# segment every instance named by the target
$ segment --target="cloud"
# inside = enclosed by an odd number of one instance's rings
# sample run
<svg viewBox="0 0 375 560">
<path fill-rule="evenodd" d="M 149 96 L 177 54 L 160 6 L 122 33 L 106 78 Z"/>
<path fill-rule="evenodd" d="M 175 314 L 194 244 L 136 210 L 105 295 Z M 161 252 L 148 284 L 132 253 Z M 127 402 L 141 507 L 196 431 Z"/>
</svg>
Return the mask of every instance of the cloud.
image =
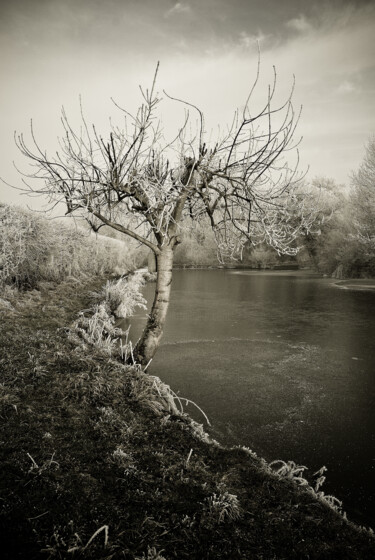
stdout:
<svg viewBox="0 0 375 560">
<path fill-rule="evenodd" d="M 358 89 L 355 84 L 347 80 L 346 80 L 341 83 L 340 84 L 337 89 L 337 93 L 341 95 L 352 94 L 350 93 L 358 92 Z"/>
<path fill-rule="evenodd" d="M 306 33 L 312 30 L 312 26 L 310 22 L 308 20 L 305 15 L 301 14 L 299 16 L 288 21 L 286 24 L 287 27 L 299 33 Z"/>
<path fill-rule="evenodd" d="M 0 145 L 2 156 L 2 175 L 11 183 L 18 184 L 19 179 L 12 167 L 12 160 L 21 163 L 12 141 L 14 129 L 27 131 L 30 116 L 37 125 L 42 144 L 53 147 L 59 128 L 59 111 L 62 104 L 78 121 L 79 116 L 78 94 L 82 95 L 88 120 L 106 129 L 109 113 L 115 121 L 117 114 L 108 99 L 112 97 L 131 111 L 135 111 L 138 103 L 138 84 L 147 85 L 152 78 L 157 60 L 161 61 L 158 87 L 194 103 L 205 111 L 207 128 L 215 133 L 217 122 L 223 126 L 233 118 L 233 108 L 242 107 L 256 75 L 258 57 L 257 40 L 261 43 L 261 75 L 252 99 L 256 109 L 263 103 L 268 84 L 273 81 L 273 64 L 277 70 L 277 87 L 275 101 L 282 103 L 288 97 L 295 73 L 294 108 L 304 107 L 296 138 L 301 134 L 305 137 L 301 147 L 301 167 L 310 162 L 311 173 L 332 176 L 343 183 L 349 171 L 359 165 L 365 140 L 375 129 L 374 91 L 375 85 L 374 39 L 375 7 L 358 7 L 359 0 L 346 9 L 344 2 L 320 0 L 301 10 L 301 3 L 295 0 L 283 3 L 272 0 L 253 2 L 255 8 L 249 9 L 250 0 L 178 0 L 144 0 L 138 3 L 122 0 L 109 0 L 114 9 L 106 12 L 100 0 L 80 0 L 81 11 L 67 9 L 75 0 L 24 1 L 24 10 L 16 9 L 16 3 L 0 3 L 0 49 L 0 75 L 3 79 L 0 91 Z M 166 133 L 172 133 L 180 117 L 180 107 L 165 103 L 161 107 Z M 64 69 L 51 80 L 51 68 Z M 1 189 L 0 200 L 6 195 L 6 189 Z"/>
<path fill-rule="evenodd" d="M 169 18 L 169 17 L 181 14 L 186 14 L 191 12 L 191 8 L 188 4 L 180 3 L 182 2 L 177 2 L 174 6 L 167 11 L 164 15 L 165 18 Z"/>
<path fill-rule="evenodd" d="M 239 43 L 241 47 L 250 48 L 250 47 L 254 47 L 256 43 L 262 44 L 263 43 L 267 40 L 268 36 L 264 34 L 260 29 L 256 34 L 250 34 L 243 31 L 240 34 L 239 39 Z"/>
</svg>

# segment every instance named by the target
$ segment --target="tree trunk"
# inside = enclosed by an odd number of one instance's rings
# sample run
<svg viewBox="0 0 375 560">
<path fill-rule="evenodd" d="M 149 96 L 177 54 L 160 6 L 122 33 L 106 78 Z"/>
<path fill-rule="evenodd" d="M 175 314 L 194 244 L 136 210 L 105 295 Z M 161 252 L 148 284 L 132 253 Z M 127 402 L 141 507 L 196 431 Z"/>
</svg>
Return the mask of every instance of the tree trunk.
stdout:
<svg viewBox="0 0 375 560">
<path fill-rule="evenodd" d="M 152 251 L 150 251 L 148 255 L 148 272 L 151 273 L 155 273 L 157 270 L 156 260 L 155 253 Z"/>
<path fill-rule="evenodd" d="M 144 366 L 152 359 L 160 343 L 162 336 L 169 303 L 172 279 L 173 249 L 169 247 L 164 247 L 156 257 L 157 277 L 155 295 L 151 311 L 144 331 L 134 350 L 134 357 L 136 362 Z"/>
</svg>

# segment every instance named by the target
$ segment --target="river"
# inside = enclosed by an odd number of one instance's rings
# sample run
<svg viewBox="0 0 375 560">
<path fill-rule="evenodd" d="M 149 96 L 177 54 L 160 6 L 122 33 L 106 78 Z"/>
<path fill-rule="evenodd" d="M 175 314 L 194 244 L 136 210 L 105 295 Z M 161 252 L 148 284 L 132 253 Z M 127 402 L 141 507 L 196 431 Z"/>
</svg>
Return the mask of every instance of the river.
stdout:
<svg viewBox="0 0 375 560">
<path fill-rule="evenodd" d="M 331 280 L 301 271 L 268 272 L 237 270 L 175 270 L 170 308 L 162 344 L 150 367 L 149 373 L 158 376 L 180 395 L 194 401 L 205 411 L 212 425 L 207 431 L 220 442 L 232 445 L 245 445 L 269 461 L 276 459 L 291 460 L 308 467 L 307 477 L 323 466 L 327 467 L 327 480 L 322 489 L 342 500 L 350 520 L 375 527 L 374 481 L 375 477 L 375 349 L 375 292 L 340 289 Z M 137 339 L 145 320 L 141 312 L 132 318 L 131 337 Z M 204 418 L 191 404 L 186 409 L 195 419 L 204 422 Z M 154 285 L 149 283 L 144 291 L 148 301 L 152 301 Z"/>
</svg>

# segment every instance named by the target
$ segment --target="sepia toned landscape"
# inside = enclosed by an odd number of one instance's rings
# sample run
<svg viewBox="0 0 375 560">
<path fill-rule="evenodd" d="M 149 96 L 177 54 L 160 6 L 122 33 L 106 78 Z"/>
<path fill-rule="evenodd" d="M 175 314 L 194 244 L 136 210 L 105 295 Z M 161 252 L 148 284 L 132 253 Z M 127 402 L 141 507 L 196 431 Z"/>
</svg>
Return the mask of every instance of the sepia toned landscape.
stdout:
<svg viewBox="0 0 375 560">
<path fill-rule="evenodd" d="M 375 217 L 374 5 L 366 1 L 273 2 L 205 0 L 109 1 L 21 1 L 0 6 L 2 149 L 0 197 L 0 521 L 3 559 L 53 559 L 206 560 L 373 559 L 375 551 L 374 457 Z"/>
</svg>

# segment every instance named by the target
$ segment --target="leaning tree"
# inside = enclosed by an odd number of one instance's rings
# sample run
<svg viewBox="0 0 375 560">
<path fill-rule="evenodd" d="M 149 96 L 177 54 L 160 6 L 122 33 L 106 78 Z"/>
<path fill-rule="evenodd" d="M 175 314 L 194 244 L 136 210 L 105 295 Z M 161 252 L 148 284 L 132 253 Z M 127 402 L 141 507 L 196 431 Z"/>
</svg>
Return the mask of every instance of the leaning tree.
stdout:
<svg viewBox="0 0 375 560">
<path fill-rule="evenodd" d="M 259 78 L 259 64 L 257 76 L 242 110 L 235 111 L 232 123 L 211 142 L 211 134 L 206 132 L 203 112 L 194 105 L 165 94 L 166 101 L 184 104 L 185 114 L 182 124 L 176 129 L 174 138 L 166 140 L 157 114 L 161 97 L 156 91 L 157 68 L 151 89 L 141 90 L 142 98 L 138 111 L 134 114 L 115 104 L 123 114 L 124 122 L 121 128 L 112 124 L 107 138 L 100 135 L 94 125 L 89 127 L 81 109 L 82 122 L 79 133 L 74 130 L 63 109 L 62 116 L 64 135 L 60 141 L 61 150 L 50 156 L 39 146 L 31 126 L 31 144 L 27 143 L 22 134 L 16 137 L 17 146 L 35 167 L 28 177 L 39 181 L 40 187 L 28 181 L 27 186 L 35 192 L 47 196 L 50 203 L 64 202 L 68 214 L 83 214 L 94 229 L 106 225 L 136 240 L 151 250 L 156 258 L 157 279 L 153 304 L 144 331 L 135 348 L 134 357 L 141 364 L 147 364 L 157 349 L 163 332 L 170 296 L 174 250 L 181 241 L 184 228 L 189 221 L 193 224 L 204 218 L 208 220 L 215 234 L 219 253 L 224 258 L 234 258 L 247 243 L 257 244 L 266 242 L 280 253 L 296 254 L 296 237 L 311 230 L 317 216 L 307 195 L 301 196 L 299 189 L 301 174 L 297 171 L 298 155 L 293 166 L 288 165 L 284 155 L 293 149 L 298 154 L 293 136 L 299 117 L 292 108 L 292 92 L 282 105 L 274 107 L 276 72 L 261 109 L 253 114 L 251 105 L 252 95 Z M 191 112 L 196 114 L 194 127 L 189 120 Z"/>
</svg>

